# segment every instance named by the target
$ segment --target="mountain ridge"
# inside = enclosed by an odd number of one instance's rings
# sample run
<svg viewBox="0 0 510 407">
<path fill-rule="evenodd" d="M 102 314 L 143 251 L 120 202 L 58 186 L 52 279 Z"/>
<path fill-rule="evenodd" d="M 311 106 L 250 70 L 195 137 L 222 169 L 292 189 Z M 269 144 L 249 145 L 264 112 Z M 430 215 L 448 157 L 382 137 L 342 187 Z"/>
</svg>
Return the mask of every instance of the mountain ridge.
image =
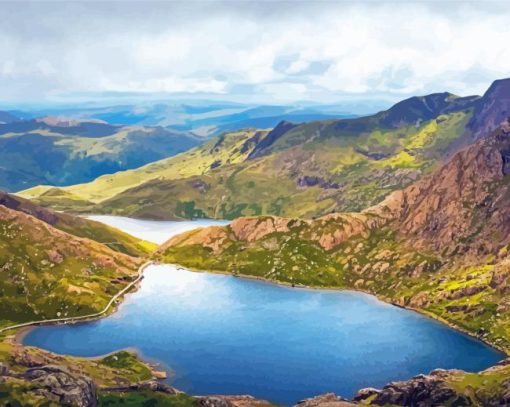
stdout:
<svg viewBox="0 0 510 407">
<path fill-rule="evenodd" d="M 179 159 L 169 159 L 154 163 L 129 173 L 120 173 L 108 178 L 108 189 L 104 179 L 60 190 L 76 196 L 75 202 L 44 197 L 45 190 L 35 189 L 21 192 L 21 196 L 36 200 L 41 205 L 52 205 L 61 210 L 91 211 L 163 219 L 180 219 L 184 213 L 177 208 L 189 206 L 197 209 L 189 212 L 193 216 L 233 219 L 239 216 L 261 215 L 292 216 L 309 218 L 335 211 L 358 211 L 382 201 L 389 193 L 403 188 L 434 169 L 456 151 L 471 142 L 473 135 L 473 114 L 495 91 L 504 93 L 509 80 L 498 81 L 483 97 L 473 96 L 459 97 L 446 92 L 403 100 L 387 110 L 368 117 L 311 122 L 297 125 L 282 121 L 264 138 L 251 138 L 252 150 L 244 159 L 224 159 L 225 152 L 213 149 L 210 154 L 215 165 L 186 179 L 169 171 Z M 184 154 L 191 158 L 199 148 Z M 492 111 L 505 108 L 498 105 Z M 198 190 L 192 185 L 203 185 Z"/>
</svg>

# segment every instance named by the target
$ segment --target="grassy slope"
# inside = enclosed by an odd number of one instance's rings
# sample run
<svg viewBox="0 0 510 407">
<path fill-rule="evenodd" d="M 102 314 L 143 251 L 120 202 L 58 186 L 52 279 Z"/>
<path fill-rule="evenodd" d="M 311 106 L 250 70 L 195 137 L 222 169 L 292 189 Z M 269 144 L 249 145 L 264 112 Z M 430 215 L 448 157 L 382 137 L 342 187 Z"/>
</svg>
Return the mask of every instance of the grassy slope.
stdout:
<svg viewBox="0 0 510 407">
<path fill-rule="evenodd" d="M 137 269 L 142 260 L 116 252 L 101 244 L 89 239 L 79 238 L 57 229 L 31 216 L 0 206 L 0 259 L 2 278 L 0 282 L 0 291 L 2 298 L 0 305 L 0 325 L 4 326 L 18 322 L 88 314 L 102 310 L 113 295 L 119 291 L 137 276 Z"/>
<path fill-rule="evenodd" d="M 1 194 L 2 204 L 17 207 L 17 211 L 0 204 L 0 298 L 0 327 L 27 321 L 63 317 L 85 315 L 102 310 L 113 295 L 122 289 L 138 275 L 137 270 L 142 260 L 122 253 L 120 251 L 143 253 L 137 240 L 112 228 L 105 228 L 102 224 L 64 214 L 55 214 L 25 201 Z M 90 376 L 98 386 L 125 386 L 152 378 L 152 372 L 146 364 L 138 360 L 135 355 L 124 351 L 98 359 L 90 359 L 56 355 L 38 348 L 21 346 L 12 340 L 8 333 L 2 333 L 0 345 L 0 363 L 9 367 L 10 373 L 20 373 L 35 365 L 57 365 L 65 368 L 74 374 Z M 0 382 L 0 405 L 56 405 L 37 392 L 37 385 L 21 379 L 6 378 Z M 115 241 L 112 245 L 116 251 L 86 237 Z M 154 398 L 146 395 L 147 400 Z"/>
<path fill-rule="evenodd" d="M 63 213 L 56 212 L 40 207 L 25 199 L 4 193 L 0 191 L 0 205 L 31 215 L 43 221 L 56 228 L 69 233 L 75 236 L 86 238 L 102 243 L 116 251 L 137 257 L 141 257 L 147 255 L 155 249 L 156 245 L 150 242 L 143 241 L 112 227 L 103 224 L 92 220 Z"/>
<path fill-rule="evenodd" d="M 232 219 L 236 217 L 266 214 L 282 216 L 310 217 L 335 211 L 358 210 L 378 202 L 393 190 L 400 189 L 434 168 L 457 144 L 462 142 L 465 126 L 471 114 L 469 109 L 440 116 L 434 119 L 416 124 L 393 128 L 381 128 L 374 119 L 353 119 L 345 129 L 337 127 L 337 122 L 316 122 L 295 127 L 286 133 L 272 145 L 266 155 L 253 159 L 246 159 L 257 144 L 251 143 L 246 151 L 240 152 L 246 140 L 255 135 L 254 131 L 232 133 L 175 157 L 137 169 L 99 178 L 91 183 L 66 188 L 50 197 L 47 190 L 40 188 L 25 191 L 21 194 L 43 205 L 51 205 L 60 209 L 91 210 L 93 206 L 82 203 L 89 201 L 99 203 L 94 210 L 110 213 L 157 218 L 207 217 Z"/>
</svg>

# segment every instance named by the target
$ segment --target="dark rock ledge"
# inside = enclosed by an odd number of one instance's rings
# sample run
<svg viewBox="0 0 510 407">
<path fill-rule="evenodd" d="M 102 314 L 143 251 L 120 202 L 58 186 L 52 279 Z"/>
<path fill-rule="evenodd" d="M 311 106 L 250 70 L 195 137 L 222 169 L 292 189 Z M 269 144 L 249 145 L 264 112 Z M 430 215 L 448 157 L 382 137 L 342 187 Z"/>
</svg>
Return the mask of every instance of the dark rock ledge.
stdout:
<svg viewBox="0 0 510 407">
<path fill-rule="evenodd" d="M 480 405 L 487 406 L 510 406 L 510 377 L 500 383 L 499 391 L 488 398 L 485 394 L 481 400 L 474 394 L 460 394 L 448 383 L 458 371 L 437 369 L 426 375 L 418 375 L 409 380 L 392 382 L 380 389 L 367 388 L 360 390 L 352 400 L 347 400 L 333 393 L 328 393 L 300 401 L 295 407 L 347 407 L 359 405 L 427 407 Z M 97 407 L 97 387 L 90 377 L 70 373 L 65 367 L 50 365 L 30 367 L 24 373 L 12 373 L 7 366 L 0 363 L 0 383 L 12 378 L 25 380 L 34 386 L 30 391 L 57 403 L 82 407 Z M 257 407 L 270 406 L 271 403 L 247 395 L 237 396 L 212 395 L 196 397 L 197 404 L 202 407 Z M 101 392 L 132 392 L 149 390 L 170 395 L 183 393 L 177 389 L 154 379 L 124 387 L 101 388 Z M 485 372 L 497 371 L 510 363 L 510 357 Z"/>
</svg>

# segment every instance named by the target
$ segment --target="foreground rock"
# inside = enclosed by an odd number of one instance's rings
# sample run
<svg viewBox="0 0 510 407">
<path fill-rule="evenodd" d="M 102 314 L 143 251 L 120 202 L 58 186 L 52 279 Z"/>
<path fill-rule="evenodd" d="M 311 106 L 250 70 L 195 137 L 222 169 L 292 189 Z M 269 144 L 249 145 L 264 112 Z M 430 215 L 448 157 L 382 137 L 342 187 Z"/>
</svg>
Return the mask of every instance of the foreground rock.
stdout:
<svg viewBox="0 0 510 407">
<path fill-rule="evenodd" d="M 212 396 L 197 397 L 197 401 L 199 406 L 204 407 L 253 407 L 257 406 L 261 407 L 266 406 L 272 406 L 272 404 L 265 400 L 260 400 L 248 395 L 232 396 L 227 396 L 216 395 Z"/>
<path fill-rule="evenodd" d="M 147 391 L 158 392 L 167 394 L 171 395 L 182 394 L 183 392 L 173 387 L 163 383 L 161 383 L 156 380 L 150 380 L 139 383 L 133 384 L 129 386 L 116 387 L 102 388 L 101 390 L 105 392 L 128 392 Z"/>
<path fill-rule="evenodd" d="M 49 365 L 40 367 L 31 368 L 21 375 L 20 377 L 28 381 L 35 386 L 32 392 L 49 400 L 57 402 L 60 404 L 68 404 L 80 407 L 93 407 L 97 406 L 97 387 L 89 377 L 73 375 L 63 367 Z"/>
<path fill-rule="evenodd" d="M 327 393 L 316 397 L 303 400 L 298 403 L 295 407 L 346 407 L 355 406 L 356 404 L 345 399 L 333 393 Z"/>
<path fill-rule="evenodd" d="M 472 405 L 471 400 L 467 397 L 459 394 L 453 389 L 447 385 L 441 376 L 441 372 L 433 372 L 429 375 L 419 375 L 408 381 L 396 382 L 391 383 L 380 390 L 361 390 L 355 398 L 356 401 L 364 401 L 370 399 L 370 404 L 382 406 L 389 405 L 422 407 L 447 405 L 464 406 Z"/>
</svg>

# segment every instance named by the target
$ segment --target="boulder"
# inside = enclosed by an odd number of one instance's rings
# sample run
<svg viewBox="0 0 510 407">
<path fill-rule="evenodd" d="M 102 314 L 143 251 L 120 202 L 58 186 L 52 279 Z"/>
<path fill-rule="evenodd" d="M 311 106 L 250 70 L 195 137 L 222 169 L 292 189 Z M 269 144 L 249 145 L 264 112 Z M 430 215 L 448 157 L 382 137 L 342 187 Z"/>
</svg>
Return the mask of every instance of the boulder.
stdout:
<svg viewBox="0 0 510 407">
<path fill-rule="evenodd" d="M 382 406 L 387 405 L 423 407 L 441 406 L 445 405 L 466 406 L 472 405 L 471 400 L 467 397 L 458 393 L 454 390 L 446 385 L 439 375 L 419 375 L 407 381 L 393 382 L 386 386 L 381 390 L 367 389 L 360 391 L 354 399 L 361 402 L 372 396 L 369 404 Z"/>
<path fill-rule="evenodd" d="M 197 404 L 202 407 L 234 407 L 234 404 L 228 400 L 223 397 L 217 396 L 206 396 L 202 397 L 197 398 Z"/>
<path fill-rule="evenodd" d="M 299 401 L 295 407 L 345 407 L 356 406 L 357 404 L 349 401 L 333 393 L 325 393 L 327 394 L 320 395 L 313 398 L 310 398 Z"/>
<path fill-rule="evenodd" d="M 147 390 L 169 394 L 173 395 L 183 393 L 180 391 L 173 387 L 163 383 L 161 383 L 155 380 L 151 380 L 143 382 L 130 386 L 130 390 L 138 391 L 141 390 Z"/>
<path fill-rule="evenodd" d="M 93 381 L 89 377 L 72 374 L 66 369 L 59 366 L 48 365 L 44 366 L 31 368 L 21 375 L 22 378 L 29 381 L 37 387 L 30 391 L 62 404 L 68 404 L 80 407 L 93 407 L 97 406 L 97 390 Z"/>
</svg>

